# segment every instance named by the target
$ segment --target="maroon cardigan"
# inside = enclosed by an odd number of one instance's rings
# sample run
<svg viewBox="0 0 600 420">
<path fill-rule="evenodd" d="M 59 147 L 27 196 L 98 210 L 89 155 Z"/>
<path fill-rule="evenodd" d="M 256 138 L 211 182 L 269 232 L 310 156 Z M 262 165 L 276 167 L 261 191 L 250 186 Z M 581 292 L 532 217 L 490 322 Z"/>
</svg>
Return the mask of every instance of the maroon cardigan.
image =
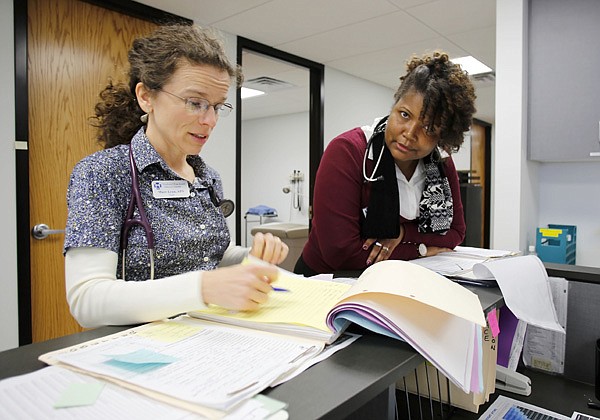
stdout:
<svg viewBox="0 0 600 420">
<path fill-rule="evenodd" d="M 360 222 L 362 209 L 367 207 L 369 202 L 370 184 L 363 179 L 362 166 L 367 140 L 361 128 L 355 128 L 334 138 L 324 152 L 315 181 L 312 225 L 309 237 L 302 254 L 304 262 L 317 273 L 330 273 L 343 270 L 361 270 L 367 267 L 366 263 L 370 250 L 363 250 L 362 246 L 366 238 L 362 238 Z M 444 235 L 419 233 L 417 220 L 407 220 L 399 216 L 405 231 L 403 240 L 390 255 L 389 259 L 408 260 L 419 257 L 417 244 L 423 243 L 428 246 L 454 248 L 464 240 L 466 228 L 460 194 L 458 175 L 451 157 L 444 160 L 444 168 L 449 181 L 453 200 L 453 219 L 450 230 Z M 372 173 L 373 160 L 367 160 L 367 173 Z"/>
</svg>

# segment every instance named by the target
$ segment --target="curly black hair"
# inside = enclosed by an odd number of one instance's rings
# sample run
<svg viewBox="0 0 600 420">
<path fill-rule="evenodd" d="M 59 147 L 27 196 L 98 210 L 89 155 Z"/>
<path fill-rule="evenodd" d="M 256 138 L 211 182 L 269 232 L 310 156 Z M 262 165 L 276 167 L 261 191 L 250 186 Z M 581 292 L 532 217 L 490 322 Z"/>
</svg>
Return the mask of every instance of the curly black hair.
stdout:
<svg viewBox="0 0 600 420">
<path fill-rule="evenodd" d="M 128 55 L 130 67 L 128 84 L 110 82 L 100 93 L 100 100 L 95 107 L 95 115 L 90 118 L 92 125 L 98 128 L 97 141 L 107 149 L 119 144 L 127 144 L 142 125 L 140 118 L 144 113 L 137 102 L 135 92 L 136 85 L 141 81 L 150 90 L 160 89 L 169 81 L 181 63 L 208 65 L 227 72 L 239 85 L 244 80 L 240 68 L 231 64 L 219 39 L 211 30 L 203 29 L 195 25 L 179 24 L 171 24 L 160 27 L 148 36 L 134 40 Z"/>
<path fill-rule="evenodd" d="M 454 152 L 458 151 L 463 142 L 464 132 L 468 131 L 472 123 L 472 117 L 476 110 L 474 105 L 476 97 L 474 87 L 467 73 L 461 69 L 460 65 L 452 63 L 446 53 L 437 51 L 430 54 L 426 54 L 421 57 L 414 56 L 407 62 L 407 73 L 400 77 L 401 83 L 394 95 L 394 99 L 396 103 L 409 91 L 417 92 L 423 96 L 423 106 L 420 117 L 420 121 L 429 121 L 427 127 L 429 132 L 440 131 L 439 147 L 449 152 Z"/>
</svg>

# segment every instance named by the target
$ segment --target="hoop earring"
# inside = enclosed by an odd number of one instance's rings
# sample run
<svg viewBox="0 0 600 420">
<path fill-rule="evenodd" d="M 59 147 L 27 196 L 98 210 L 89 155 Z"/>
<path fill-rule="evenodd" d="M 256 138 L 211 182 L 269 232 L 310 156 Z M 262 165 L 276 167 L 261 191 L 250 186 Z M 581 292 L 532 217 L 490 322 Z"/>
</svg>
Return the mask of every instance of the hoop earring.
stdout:
<svg viewBox="0 0 600 420">
<path fill-rule="evenodd" d="M 147 113 L 140 116 L 140 120 L 143 124 L 147 124 L 148 120 L 148 114 Z"/>
</svg>

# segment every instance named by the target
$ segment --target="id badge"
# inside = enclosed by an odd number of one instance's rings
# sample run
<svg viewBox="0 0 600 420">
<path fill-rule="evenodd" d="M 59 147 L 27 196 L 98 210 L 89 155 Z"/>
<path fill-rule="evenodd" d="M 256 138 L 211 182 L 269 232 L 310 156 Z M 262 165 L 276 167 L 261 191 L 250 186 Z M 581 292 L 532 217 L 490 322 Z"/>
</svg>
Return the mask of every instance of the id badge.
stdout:
<svg viewBox="0 0 600 420">
<path fill-rule="evenodd" d="M 152 189 L 154 198 L 186 198 L 190 196 L 190 191 L 188 182 L 184 180 L 160 180 L 158 181 L 152 181 Z"/>
</svg>

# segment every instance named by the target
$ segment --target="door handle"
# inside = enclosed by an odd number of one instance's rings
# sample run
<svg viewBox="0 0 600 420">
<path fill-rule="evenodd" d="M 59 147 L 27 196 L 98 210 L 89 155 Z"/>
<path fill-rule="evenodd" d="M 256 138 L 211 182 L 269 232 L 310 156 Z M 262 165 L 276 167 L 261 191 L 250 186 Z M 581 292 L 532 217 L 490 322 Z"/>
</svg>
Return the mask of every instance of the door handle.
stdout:
<svg viewBox="0 0 600 420">
<path fill-rule="evenodd" d="M 38 224 L 33 227 L 31 232 L 33 237 L 36 239 L 41 240 L 47 238 L 49 235 L 54 234 L 61 234 L 65 232 L 65 230 L 58 230 L 50 229 L 48 225 L 44 224 Z"/>
</svg>

